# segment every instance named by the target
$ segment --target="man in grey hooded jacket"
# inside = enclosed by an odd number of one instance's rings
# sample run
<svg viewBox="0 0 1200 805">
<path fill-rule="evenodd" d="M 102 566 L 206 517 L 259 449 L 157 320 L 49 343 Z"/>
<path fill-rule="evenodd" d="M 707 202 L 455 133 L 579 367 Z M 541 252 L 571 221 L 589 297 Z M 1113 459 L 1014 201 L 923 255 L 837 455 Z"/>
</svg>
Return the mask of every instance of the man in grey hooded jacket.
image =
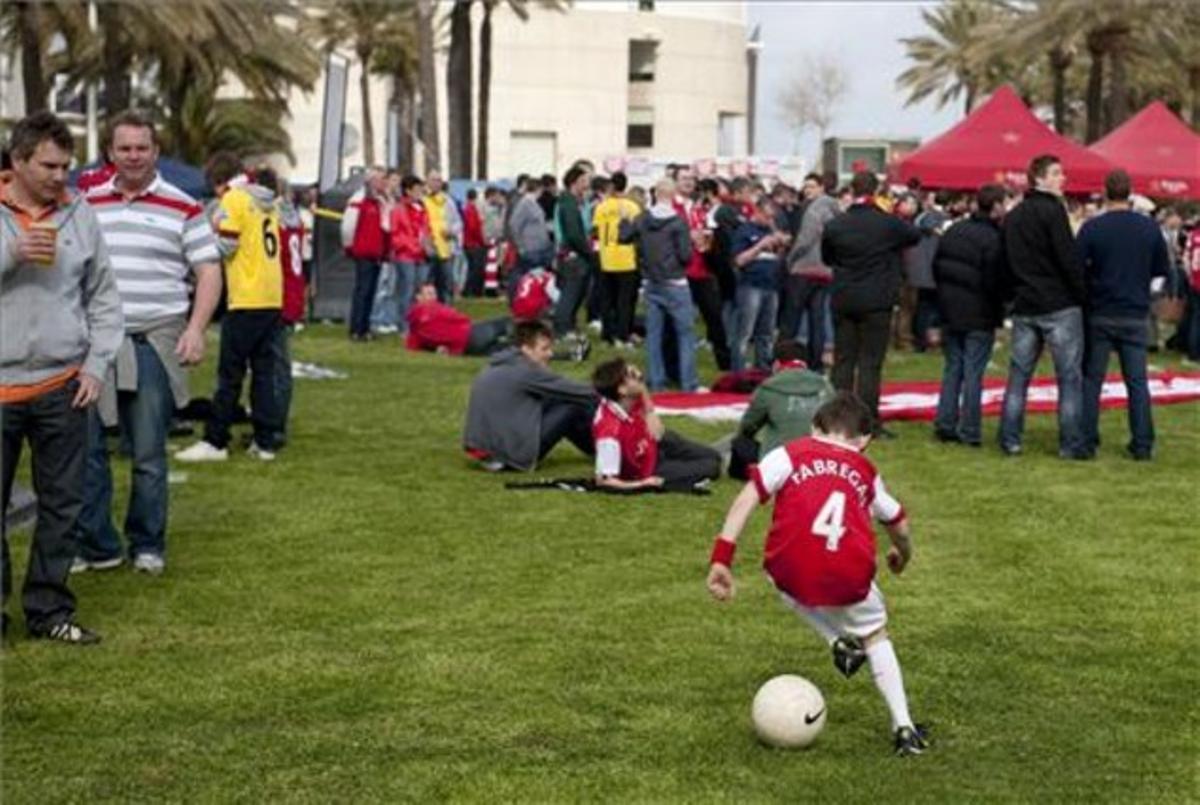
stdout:
<svg viewBox="0 0 1200 805">
<path fill-rule="evenodd" d="M 514 339 L 517 347 L 495 355 L 472 384 L 463 437 L 463 448 L 490 470 L 511 469 L 526 471 L 534 469 L 558 442 L 566 438 L 587 456 L 595 454 L 591 428 L 597 400 L 592 386 L 556 375 L 547 368 L 553 353 L 553 334 L 549 326 L 539 320 L 516 325 Z"/>
<path fill-rule="evenodd" d="M 82 507 L 88 408 L 98 400 L 105 376 L 124 335 L 122 310 L 108 255 L 95 214 L 82 198 L 67 196 L 65 183 L 74 141 L 65 124 L 47 111 L 27 116 L 14 127 L 10 140 L 13 169 L 11 181 L 0 181 L 0 421 L 2 425 L 2 511 L 7 509 L 23 441 L 30 442 L 38 514 L 21 599 L 30 636 L 79 645 L 99 642 L 99 635 L 75 623 L 75 599 L 66 582 L 77 548 L 70 531 Z M 0 583 L 5 604 L 13 585 L 6 529 L 0 527 Z"/>
</svg>

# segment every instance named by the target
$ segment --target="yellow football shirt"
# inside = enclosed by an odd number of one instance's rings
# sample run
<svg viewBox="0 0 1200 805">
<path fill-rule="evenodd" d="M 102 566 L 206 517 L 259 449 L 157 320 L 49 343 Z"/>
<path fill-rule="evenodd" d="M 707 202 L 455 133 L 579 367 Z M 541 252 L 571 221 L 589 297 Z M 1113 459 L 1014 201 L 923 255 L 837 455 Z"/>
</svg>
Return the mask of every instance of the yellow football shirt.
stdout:
<svg viewBox="0 0 1200 805">
<path fill-rule="evenodd" d="M 226 192 L 220 200 L 216 223 L 222 241 L 237 240 L 236 250 L 224 259 L 228 306 L 229 310 L 282 308 L 283 281 L 280 257 L 279 215 L 276 206 L 258 201 L 244 188 L 236 187 Z"/>
<path fill-rule="evenodd" d="M 637 266 L 635 245 L 619 243 L 619 227 L 623 219 L 633 220 L 639 215 L 640 209 L 636 203 L 628 199 L 614 196 L 606 199 L 597 206 L 593 214 L 593 224 L 597 233 L 601 270 L 608 272 L 627 272 L 635 270 Z"/>
</svg>

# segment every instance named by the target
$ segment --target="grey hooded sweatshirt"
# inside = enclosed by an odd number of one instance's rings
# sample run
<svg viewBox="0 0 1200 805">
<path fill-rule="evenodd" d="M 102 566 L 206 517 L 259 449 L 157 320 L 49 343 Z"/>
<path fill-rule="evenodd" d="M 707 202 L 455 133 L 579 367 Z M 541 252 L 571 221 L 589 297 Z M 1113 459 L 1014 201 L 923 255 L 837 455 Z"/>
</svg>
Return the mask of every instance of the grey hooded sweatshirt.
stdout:
<svg viewBox="0 0 1200 805">
<path fill-rule="evenodd" d="M 14 212 L 0 203 L 0 385 L 34 385 L 78 365 L 84 373 L 102 381 L 125 335 L 122 308 L 108 253 L 96 216 L 81 196 L 76 196 L 54 213 L 52 220 L 57 224 L 56 263 L 51 267 L 17 261 L 15 243 L 21 231 Z"/>
<path fill-rule="evenodd" d="M 547 402 L 558 401 L 587 405 L 595 404 L 596 394 L 590 386 L 558 375 L 539 365 L 514 348 L 496 354 L 472 384 L 465 424 L 463 440 L 464 449 L 483 451 L 513 469 L 530 470 L 535 469 L 538 459 L 543 407 Z"/>
</svg>

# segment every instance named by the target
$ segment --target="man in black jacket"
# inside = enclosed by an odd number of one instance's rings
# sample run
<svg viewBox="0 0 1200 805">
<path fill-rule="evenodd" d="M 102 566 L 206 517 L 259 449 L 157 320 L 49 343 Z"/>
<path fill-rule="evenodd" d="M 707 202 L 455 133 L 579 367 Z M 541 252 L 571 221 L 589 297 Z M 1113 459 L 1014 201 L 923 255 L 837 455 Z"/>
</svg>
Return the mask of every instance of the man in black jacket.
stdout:
<svg viewBox="0 0 1200 805">
<path fill-rule="evenodd" d="M 892 311 L 898 300 L 901 278 L 901 250 L 920 241 L 920 232 L 914 226 L 882 211 L 873 201 L 879 179 L 872 173 L 864 171 L 854 174 L 851 184 L 854 201 L 846 213 L 826 223 L 821 242 L 822 259 L 832 270 L 832 307 L 834 315 L 835 355 L 831 378 L 835 389 L 855 392 L 872 411 L 874 434 L 890 438 L 894 435 L 881 427 L 878 410 L 882 367 L 888 344 Z"/>
<path fill-rule="evenodd" d="M 1004 189 L 998 185 L 984 185 L 976 195 L 976 209 L 970 218 L 953 225 L 939 240 L 933 266 L 938 304 L 943 323 L 943 349 L 945 361 L 937 412 L 934 423 L 935 435 L 940 441 L 959 442 L 977 447 L 981 445 L 981 403 L 983 376 L 993 350 L 995 329 L 1003 323 L 1002 291 L 1003 259 L 1000 223 L 1004 214 Z"/>
<path fill-rule="evenodd" d="M 1083 306 L 1085 295 L 1083 272 L 1062 198 L 1065 175 L 1058 157 L 1042 154 L 1031 161 L 1028 172 L 1031 189 L 1020 204 L 1008 214 L 1003 231 L 1007 267 L 1014 288 L 1012 353 L 999 436 L 1001 449 L 1008 455 L 1020 454 L 1027 389 L 1045 343 L 1053 359 L 1058 389 L 1059 456 L 1076 460 L 1090 458 L 1083 436 L 1082 358 L 1084 349 Z"/>
</svg>

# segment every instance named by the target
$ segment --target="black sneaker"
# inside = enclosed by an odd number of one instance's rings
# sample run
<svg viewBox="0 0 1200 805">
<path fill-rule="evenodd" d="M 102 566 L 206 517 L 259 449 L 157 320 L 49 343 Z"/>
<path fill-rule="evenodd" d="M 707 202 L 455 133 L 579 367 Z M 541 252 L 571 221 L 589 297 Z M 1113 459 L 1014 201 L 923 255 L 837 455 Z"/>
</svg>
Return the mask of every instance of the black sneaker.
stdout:
<svg viewBox="0 0 1200 805">
<path fill-rule="evenodd" d="M 934 436 L 935 440 L 942 443 L 956 443 L 961 441 L 961 440 L 957 433 L 940 430 L 934 430 Z"/>
<path fill-rule="evenodd" d="M 838 671 L 848 678 L 852 677 L 868 658 L 860 638 L 850 636 L 837 637 L 832 645 L 833 661 Z"/>
<path fill-rule="evenodd" d="M 95 632 L 79 625 L 70 620 L 66 620 L 53 625 L 43 631 L 31 631 L 31 637 L 78 645 L 93 645 L 101 642 L 101 637 Z"/>
<path fill-rule="evenodd" d="M 894 751 L 896 756 L 903 757 L 920 754 L 929 747 L 929 736 L 927 728 L 915 723 L 912 727 L 902 727 L 897 729 L 894 736 Z"/>
</svg>

